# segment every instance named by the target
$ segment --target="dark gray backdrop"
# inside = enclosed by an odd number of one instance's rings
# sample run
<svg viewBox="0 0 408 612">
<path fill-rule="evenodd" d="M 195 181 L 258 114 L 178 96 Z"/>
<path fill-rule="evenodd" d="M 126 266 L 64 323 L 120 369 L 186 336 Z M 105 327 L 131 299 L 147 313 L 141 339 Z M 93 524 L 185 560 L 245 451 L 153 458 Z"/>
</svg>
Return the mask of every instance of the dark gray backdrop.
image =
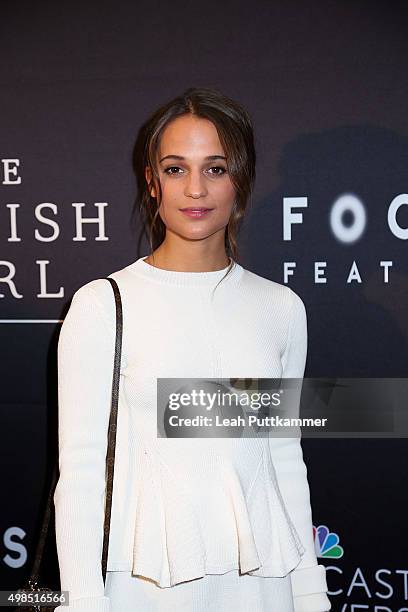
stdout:
<svg viewBox="0 0 408 612">
<path fill-rule="evenodd" d="M 259 162 L 256 192 L 240 237 L 240 264 L 261 275 L 283 283 L 283 261 L 298 264 L 288 283 L 306 303 L 309 326 L 309 349 L 305 377 L 406 377 L 408 368 L 407 238 L 408 216 L 407 3 L 387 2 L 166 2 L 88 2 L 19 2 L 2 4 L 0 29 L 1 85 L 1 160 L 19 159 L 19 184 L 6 184 L 2 163 L 0 213 L 1 421 L 2 472 L 0 570 L 1 588 L 17 588 L 28 573 L 40 506 L 56 450 L 56 346 L 61 323 L 74 291 L 88 280 L 107 275 L 148 253 L 134 206 L 136 188 L 130 159 L 138 130 L 150 111 L 189 86 L 215 86 L 245 105 L 253 117 Z M 303 440 L 312 496 L 314 526 L 324 525 L 339 538 L 343 556 L 318 558 L 327 566 L 333 610 L 351 610 L 354 603 L 379 611 L 408 609 L 406 537 L 406 440 L 386 440 Z M 343 194 L 353 194 L 366 211 L 366 228 L 356 243 L 339 242 L 330 228 L 331 207 Z M 106 240 L 98 240 L 97 224 L 83 225 L 84 241 L 77 241 L 74 202 L 85 202 L 85 217 L 97 217 L 95 202 L 104 202 Z M 283 200 L 296 197 L 307 198 L 307 207 L 293 210 L 303 214 L 303 223 L 292 225 L 292 240 L 283 240 Z M 393 234 L 386 218 L 392 201 L 404 193 L 396 218 L 402 237 Z M 324 260 L 327 283 L 315 283 L 314 264 Z M 358 267 L 362 282 L 346 283 L 353 260 Z M 56 297 L 41 297 L 40 269 L 46 272 L 47 290 Z M 393 261 L 385 284 L 380 261 Z M 17 205 L 15 233 L 11 230 L 12 205 Z M 47 570 L 56 581 L 51 551 Z M 346 213 L 342 220 L 347 228 L 354 218 Z M 12 276 L 16 291 L 1 278 Z M 56 225 L 43 223 L 41 213 Z"/>
</svg>

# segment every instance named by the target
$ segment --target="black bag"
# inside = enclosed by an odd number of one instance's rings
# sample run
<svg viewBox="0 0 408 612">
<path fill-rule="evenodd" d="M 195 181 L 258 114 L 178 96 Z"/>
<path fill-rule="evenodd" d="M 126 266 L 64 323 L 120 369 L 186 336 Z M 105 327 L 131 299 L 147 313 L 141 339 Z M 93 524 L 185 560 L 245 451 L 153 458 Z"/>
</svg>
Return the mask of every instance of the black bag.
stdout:
<svg viewBox="0 0 408 612">
<path fill-rule="evenodd" d="M 123 322 L 122 305 L 119 287 L 114 279 L 106 277 L 111 284 L 114 294 L 116 309 L 116 333 L 112 388 L 111 410 L 109 423 L 106 462 L 106 494 L 103 547 L 102 554 L 102 573 L 104 584 L 106 579 L 107 562 L 109 539 L 113 484 L 118 405 Z M 53 604 L 41 606 L 41 594 L 51 593 L 52 589 L 39 585 L 40 573 L 40 568 L 44 546 L 46 540 L 49 524 L 54 493 L 58 478 L 58 460 L 54 468 L 52 480 L 35 555 L 32 571 L 29 578 L 25 584 L 18 592 L 27 595 L 28 600 L 26 605 L 21 605 L 15 608 L 16 611 L 25 612 L 53 612 L 54 608 L 63 603 L 59 600 Z M 37 598 L 38 604 L 34 603 Z"/>
</svg>

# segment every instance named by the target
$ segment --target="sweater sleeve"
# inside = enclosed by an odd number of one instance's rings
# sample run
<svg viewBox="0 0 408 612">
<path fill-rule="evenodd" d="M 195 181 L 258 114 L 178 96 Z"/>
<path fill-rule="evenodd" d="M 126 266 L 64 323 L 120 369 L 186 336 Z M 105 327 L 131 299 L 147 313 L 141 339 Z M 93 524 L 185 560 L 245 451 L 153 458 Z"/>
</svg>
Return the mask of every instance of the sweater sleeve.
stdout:
<svg viewBox="0 0 408 612">
<path fill-rule="evenodd" d="M 59 478 L 54 494 L 56 539 L 61 585 L 61 589 L 69 592 L 70 606 L 57 606 L 56 612 L 110 612 L 110 600 L 105 597 L 101 566 L 105 496 L 105 468 L 108 426 L 110 413 L 114 354 L 115 330 L 110 325 L 95 290 L 98 279 L 79 288 L 74 295 L 69 309 L 61 328 L 58 344 L 58 408 Z"/>
<path fill-rule="evenodd" d="M 324 612 L 332 609 L 328 598 L 325 565 L 318 565 L 314 545 L 312 516 L 306 466 L 304 461 L 300 437 L 290 438 L 282 438 L 269 436 L 271 453 L 281 493 L 290 516 L 306 550 L 299 564 L 290 574 L 294 599 L 294 612 Z M 298 378 L 290 388 L 291 400 L 297 409 L 290 413 L 291 417 L 299 416 L 299 405 L 307 353 L 307 320 L 305 306 L 300 297 L 289 288 L 291 297 L 291 314 L 286 348 L 282 357 L 282 378 Z"/>
</svg>

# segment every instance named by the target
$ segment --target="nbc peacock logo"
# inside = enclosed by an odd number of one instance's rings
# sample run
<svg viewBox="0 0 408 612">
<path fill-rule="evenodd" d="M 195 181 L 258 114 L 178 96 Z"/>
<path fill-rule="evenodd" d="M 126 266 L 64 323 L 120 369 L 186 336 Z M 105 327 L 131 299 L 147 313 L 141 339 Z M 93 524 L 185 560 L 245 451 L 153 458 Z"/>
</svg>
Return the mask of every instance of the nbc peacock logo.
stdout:
<svg viewBox="0 0 408 612">
<path fill-rule="evenodd" d="M 316 556 L 319 558 L 324 558 L 337 559 L 342 557 L 344 553 L 343 547 L 339 545 L 339 537 L 335 532 L 330 532 L 327 526 L 323 525 L 319 525 L 317 528 L 313 525 L 313 533 Z"/>
</svg>

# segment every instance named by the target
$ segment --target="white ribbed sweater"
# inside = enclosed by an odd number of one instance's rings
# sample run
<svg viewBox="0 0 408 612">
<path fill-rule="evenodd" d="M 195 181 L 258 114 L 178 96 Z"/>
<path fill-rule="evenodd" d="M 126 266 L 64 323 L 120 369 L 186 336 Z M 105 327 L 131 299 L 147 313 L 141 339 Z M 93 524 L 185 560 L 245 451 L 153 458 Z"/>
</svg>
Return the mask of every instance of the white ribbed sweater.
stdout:
<svg viewBox="0 0 408 612">
<path fill-rule="evenodd" d="M 307 473 L 299 438 L 254 438 L 219 440 L 206 439 L 156 438 L 156 377 L 206 378 L 303 378 L 307 351 L 307 325 L 305 307 L 300 297 L 290 288 L 250 272 L 235 262 L 229 275 L 212 291 L 228 269 L 208 272 L 179 272 L 155 268 L 141 258 L 109 276 L 116 280 L 121 292 L 124 323 L 114 482 L 108 562 L 108 570 L 129 571 L 150 578 L 163 588 L 210 573 L 221 574 L 233 569 L 259 576 L 284 576 L 290 572 L 295 612 L 321 612 L 331 610 L 324 566 L 317 563 L 312 532 L 312 518 Z M 101 568 L 105 490 L 105 465 L 115 339 L 115 302 L 109 281 L 99 278 L 77 289 L 61 329 L 58 346 L 59 454 L 60 477 L 54 494 L 57 548 L 62 589 L 70 592 L 70 607 L 57 607 L 57 612 L 110 612 L 110 603 L 104 592 Z"/>
</svg>

